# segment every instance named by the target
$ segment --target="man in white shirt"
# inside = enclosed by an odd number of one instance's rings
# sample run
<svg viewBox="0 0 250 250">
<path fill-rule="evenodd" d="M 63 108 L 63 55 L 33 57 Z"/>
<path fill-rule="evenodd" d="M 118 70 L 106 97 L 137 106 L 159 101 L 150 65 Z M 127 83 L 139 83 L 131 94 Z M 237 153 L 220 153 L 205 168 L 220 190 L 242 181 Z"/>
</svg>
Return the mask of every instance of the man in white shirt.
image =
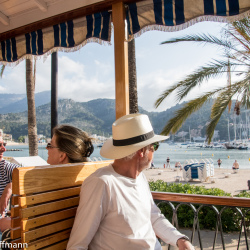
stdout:
<svg viewBox="0 0 250 250">
<path fill-rule="evenodd" d="M 100 153 L 104 158 L 115 159 L 114 163 L 98 170 L 86 179 L 83 183 L 80 196 L 80 201 L 75 220 L 67 248 L 69 250 L 83 249 L 98 250 L 142 250 L 146 249 L 151 250 L 161 250 L 161 245 L 157 239 L 156 235 L 167 243 L 179 247 L 180 250 L 188 249 L 189 250 L 194 249 L 186 236 L 177 231 L 165 217 L 160 212 L 154 202 L 146 179 L 142 171 L 150 167 L 154 153 L 157 149 L 160 141 L 167 140 L 167 136 L 155 135 L 148 116 L 140 114 L 133 114 L 124 116 L 114 122 L 112 128 L 113 134 L 113 138 L 106 141 L 103 146 Z"/>
</svg>

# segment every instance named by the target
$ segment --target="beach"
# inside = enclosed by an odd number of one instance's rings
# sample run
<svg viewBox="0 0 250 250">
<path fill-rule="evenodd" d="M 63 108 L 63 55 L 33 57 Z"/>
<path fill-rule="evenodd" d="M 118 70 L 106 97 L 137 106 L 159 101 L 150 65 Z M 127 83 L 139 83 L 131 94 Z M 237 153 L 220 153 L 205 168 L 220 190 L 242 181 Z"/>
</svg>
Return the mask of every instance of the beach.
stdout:
<svg viewBox="0 0 250 250">
<path fill-rule="evenodd" d="M 229 193 L 233 196 L 239 193 L 244 190 L 248 191 L 248 180 L 250 180 L 250 169 L 240 169 L 237 173 L 233 173 L 233 170 L 225 169 L 215 169 L 215 173 L 212 179 L 210 177 L 206 182 L 202 182 L 197 179 L 188 182 L 184 181 L 182 171 L 175 171 L 169 168 L 165 169 L 147 169 L 143 171 L 146 176 L 147 180 L 162 180 L 168 183 L 176 183 L 175 178 L 177 175 L 182 177 L 179 183 L 188 183 L 192 185 L 203 186 L 206 188 L 219 188 Z M 224 176 L 228 175 L 228 177 Z"/>
</svg>

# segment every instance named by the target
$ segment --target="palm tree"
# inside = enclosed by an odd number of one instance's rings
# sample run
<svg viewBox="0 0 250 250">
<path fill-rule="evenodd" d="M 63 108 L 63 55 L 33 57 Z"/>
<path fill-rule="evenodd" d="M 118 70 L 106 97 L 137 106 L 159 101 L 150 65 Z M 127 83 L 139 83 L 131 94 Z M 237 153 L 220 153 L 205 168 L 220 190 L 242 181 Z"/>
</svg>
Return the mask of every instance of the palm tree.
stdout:
<svg viewBox="0 0 250 250">
<path fill-rule="evenodd" d="M 250 88 L 250 18 L 245 18 L 245 19 L 231 23 L 227 28 L 224 28 L 225 35 L 223 39 L 219 39 L 213 36 L 203 34 L 201 35 L 194 35 L 182 37 L 163 42 L 162 44 L 176 43 L 189 41 L 216 45 L 223 48 L 223 60 L 214 60 L 206 65 L 200 67 L 194 72 L 164 91 L 156 101 L 154 106 L 158 107 L 172 92 L 176 93 L 176 99 L 178 103 L 185 98 L 191 91 L 194 87 L 203 85 L 211 78 L 219 76 L 230 71 L 240 76 L 240 80 L 223 87 L 217 88 L 209 92 L 203 94 L 197 98 L 188 102 L 180 109 L 175 113 L 174 117 L 169 120 L 163 129 L 162 134 L 176 133 L 188 117 L 194 112 L 201 108 L 205 103 L 214 99 L 214 102 L 211 111 L 210 120 L 206 130 L 208 142 L 210 143 L 214 133 L 214 130 L 222 114 L 230 104 L 233 97 L 237 97 L 237 103 L 249 110 L 250 104 L 249 96 Z"/>
<path fill-rule="evenodd" d="M 34 156 L 38 155 L 38 149 L 37 130 L 36 118 L 35 99 L 35 78 L 36 66 L 36 62 L 35 60 L 34 71 L 34 75 L 33 72 L 33 59 L 26 59 L 26 91 L 27 95 L 28 115 L 28 128 L 29 148 L 29 154 L 30 156 Z M 5 70 L 5 66 L 4 64 L 1 68 L 0 73 L 0 77 L 2 78 L 4 70 Z"/>
<path fill-rule="evenodd" d="M 128 43 L 128 58 L 129 76 L 129 102 L 130 114 L 139 112 L 138 104 L 137 85 L 136 65 L 135 48 L 135 41 L 134 39 L 129 42 Z"/>
<path fill-rule="evenodd" d="M 29 154 L 30 156 L 34 156 L 38 155 L 38 149 L 37 130 L 36 118 L 35 97 L 35 72 L 36 66 L 34 66 L 34 75 L 33 72 L 33 59 L 26 59 L 26 90 L 27 94 L 28 114 L 28 130 L 29 150 Z"/>
</svg>

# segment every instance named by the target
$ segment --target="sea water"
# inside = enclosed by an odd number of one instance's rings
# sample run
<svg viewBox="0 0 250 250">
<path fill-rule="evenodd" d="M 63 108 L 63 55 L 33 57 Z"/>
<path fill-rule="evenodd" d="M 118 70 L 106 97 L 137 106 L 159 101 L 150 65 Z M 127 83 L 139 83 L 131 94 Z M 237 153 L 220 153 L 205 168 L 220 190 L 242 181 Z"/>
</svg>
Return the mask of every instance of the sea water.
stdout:
<svg viewBox="0 0 250 250">
<path fill-rule="evenodd" d="M 172 145 L 165 143 L 160 143 L 159 149 L 154 153 L 154 157 L 153 161 L 156 168 L 164 168 L 164 165 L 168 156 L 170 159 L 170 166 L 173 168 L 176 162 L 180 162 L 183 166 L 186 160 L 195 159 L 199 161 L 203 159 L 212 159 L 214 163 L 215 168 L 218 168 L 217 161 L 220 158 L 222 161 L 221 168 L 231 169 L 235 160 L 237 160 L 241 169 L 250 169 L 250 150 L 241 150 L 231 149 L 229 150 L 225 148 L 221 149 L 209 148 L 186 148 L 180 144 Z M 5 146 L 9 150 L 13 149 L 19 150 L 21 151 L 6 151 L 3 156 L 18 157 L 25 157 L 29 156 L 29 150 L 27 145 L 23 145 L 18 145 Z M 45 160 L 47 160 L 48 153 L 47 155 L 46 145 L 40 143 L 38 147 L 38 152 L 39 156 Z M 99 159 L 106 159 L 100 156 L 100 148 L 95 146 L 94 152 L 91 156 L 91 158 L 96 160 Z"/>
</svg>

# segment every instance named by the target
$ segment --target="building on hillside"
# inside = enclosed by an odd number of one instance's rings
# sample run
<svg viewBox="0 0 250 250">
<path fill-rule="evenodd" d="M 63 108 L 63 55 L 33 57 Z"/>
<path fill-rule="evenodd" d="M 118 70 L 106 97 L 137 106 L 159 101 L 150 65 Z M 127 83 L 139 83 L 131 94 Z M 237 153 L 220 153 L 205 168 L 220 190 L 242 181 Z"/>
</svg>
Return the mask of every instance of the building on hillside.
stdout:
<svg viewBox="0 0 250 250">
<path fill-rule="evenodd" d="M 194 142 L 205 142 L 206 141 L 206 137 L 203 137 L 199 136 L 197 137 L 193 137 Z"/>
<path fill-rule="evenodd" d="M 48 139 L 46 138 L 47 137 L 42 134 L 38 134 L 40 135 L 37 135 L 38 143 L 47 143 L 48 141 Z M 29 143 L 29 142 L 27 134 L 25 137 L 24 135 L 24 139 L 25 141 L 23 142 L 28 143 Z"/>
<path fill-rule="evenodd" d="M 3 141 L 9 142 L 7 141 L 12 141 L 12 134 L 5 134 L 3 131 L 3 129 L 0 129 L 0 135 L 3 139 Z"/>
<path fill-rule="evenodd" d="M 2 138 L 3 136 L 3 141 L 4 141 L 8 142 L 9 140 L 9 142 L 12 141 L 12 134 L 3 134 Z"/>
</svg>

